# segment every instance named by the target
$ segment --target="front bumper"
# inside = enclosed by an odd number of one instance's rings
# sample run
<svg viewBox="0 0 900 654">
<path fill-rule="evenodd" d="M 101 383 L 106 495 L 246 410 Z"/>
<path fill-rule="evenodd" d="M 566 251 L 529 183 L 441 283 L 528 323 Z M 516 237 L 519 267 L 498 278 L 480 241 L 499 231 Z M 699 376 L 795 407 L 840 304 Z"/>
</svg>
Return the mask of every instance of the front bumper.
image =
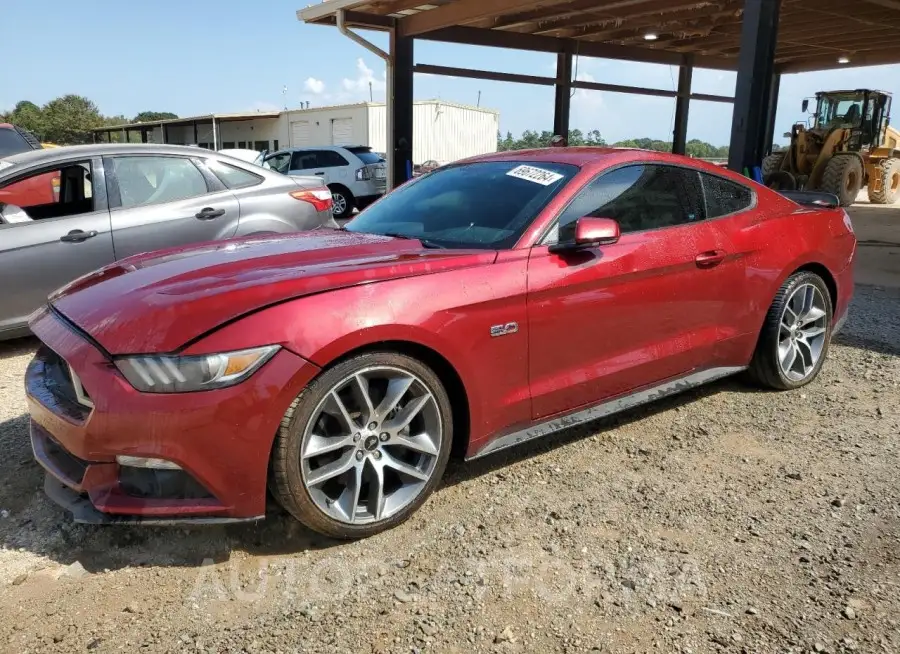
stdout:
<svg viewBox="0 0 900 654">
<path fill-rule="evenodd" d="M 139 393 L 124 379 L 107 356 L 62 319 L 45 309 L 32 320 L 31 328 L 44 344 L 27 368 L 26 395 L 31 416 L 31 439 L 35 458 L 47 471 L 46 493 L 83 523 L 134 522 L 161 524 L 190 521 L 204 523 L 260 519 L 265 513 L 267 466 L 273 439 L 286 409 L 319 368 L 283 349 L 248 379 L 235 387 L 195 393 L 159 394 Z M 181 470 L 164 472 L 120 466 L 115 459 L 119 455 L 162 459 L 177 464 Z M 70 368 L 86 391 L 81 398 L 72 389 Z"/>
</svg>

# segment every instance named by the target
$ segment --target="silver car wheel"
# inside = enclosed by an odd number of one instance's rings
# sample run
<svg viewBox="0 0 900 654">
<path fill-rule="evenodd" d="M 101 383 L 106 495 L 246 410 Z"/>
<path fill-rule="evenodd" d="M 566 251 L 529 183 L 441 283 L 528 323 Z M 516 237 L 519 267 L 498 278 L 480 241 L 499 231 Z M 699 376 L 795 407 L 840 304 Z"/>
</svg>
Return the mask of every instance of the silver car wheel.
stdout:
<svg viewBox="0 0 900 654">
<path fill-rule="evenodd" d="M 827 334 L 827 313 L 825 300 L 820 290 L 812 284 L 802 284 L 795 289 L 786 303 L 779 326 L 778 349 L 778 358 L 781 371 L 790 380 L 796 382 L 803 381 L 816 369 L 825 347 Z"/>
<path fill-rule="evenodd" d="M 339 192 L 332 192 L 333 208 L 333 213 L 336 215 L 342 215 L 346 212 L 347 208 L 347 200 L 345 196 Z"/>
<path fill-rule="evenodd" d="M 420 378 L 402 369 L 386 366 L 365 368 L 346 377 L 332 387 L 313 412 L 304 432 L 300 450 L 301 476 L 306 489 L 318 509 L 335 521 L 356 525 L 382 521 L 400 512 L 418 497 L 432 476 L 440 453 L 443 435 L 441 416 L 433 393 Z"/>
</svg>

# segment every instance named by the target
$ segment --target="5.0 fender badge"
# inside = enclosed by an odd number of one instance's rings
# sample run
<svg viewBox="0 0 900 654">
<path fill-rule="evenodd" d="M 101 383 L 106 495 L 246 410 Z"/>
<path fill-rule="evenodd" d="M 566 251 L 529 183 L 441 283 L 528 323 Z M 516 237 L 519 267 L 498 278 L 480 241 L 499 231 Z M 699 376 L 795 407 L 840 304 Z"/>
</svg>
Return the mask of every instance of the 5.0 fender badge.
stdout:
<svg viewBox="0 0 900 654">
<path fill-rule="evenodd" d="M 518 322 L 510 322 L 502 325 L 495 325 L 490 328 L 490 333 L 492 337 L 496 337 L 516 333 L 518 330 Z"/>
</svg>

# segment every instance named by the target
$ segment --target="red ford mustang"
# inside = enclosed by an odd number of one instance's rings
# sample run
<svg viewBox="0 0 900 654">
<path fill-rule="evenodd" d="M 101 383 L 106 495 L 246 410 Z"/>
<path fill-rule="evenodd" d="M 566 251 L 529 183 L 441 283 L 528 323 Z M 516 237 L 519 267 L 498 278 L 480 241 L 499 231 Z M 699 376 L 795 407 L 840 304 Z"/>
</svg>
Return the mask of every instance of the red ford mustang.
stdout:
<svg viewBox="0 0 900 654">
<path fill-rule="evenodd" d="M 43 345 L 26 372 L 34 453 L 48 472 L 45 490 L 83 522 L 209 522 L 259 519 L 265 512 L 267 487 L 288 512 L 315 530 L 337 537 L 362 537 L 399 524 L 418 508 L 438 484 L 453 446 L 474 458 L 744 370 L 756 383 L 776 389 L 794 389 L 813 380 L 823 365 L 831 337 L 845 317 L 853 290 L 852 265 L 857 244 L 848 216 L 827 196 L 799 194 L 790 199 L 718 167 L 679 157 L 646 151 L 571 148 L 494 154 L 450 165 L 411 181 L 366 210 L 343 229 L 246 239 L 139 255 L 100 270 L 58 291 L 30 323 Z"/>
</svg>

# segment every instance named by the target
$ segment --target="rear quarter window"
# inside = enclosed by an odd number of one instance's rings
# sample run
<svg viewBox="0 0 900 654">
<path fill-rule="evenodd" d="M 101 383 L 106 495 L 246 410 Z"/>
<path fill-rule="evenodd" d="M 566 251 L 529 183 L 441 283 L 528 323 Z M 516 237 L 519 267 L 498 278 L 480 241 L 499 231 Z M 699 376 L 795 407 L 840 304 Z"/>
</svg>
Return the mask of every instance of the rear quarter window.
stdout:
<svg viewBox="0 0 900 654">
<path fill-rule="evenodd" d="M 348 151 L 355 155 L 357 157 L 365 164 L 375 164 L 385 161 L 379 154 L 373 152 L 367 148 L 348 148 Z"/>
<path fill-rule="evenodd" d="M 0 128 L 0 157 L 26 152 L 34 149 L 22 135 L 16 130 L 8 127 Z"/>
<path fill-rule="evenodd" d="M 239 189 L 254 186 L 262 183 L 263 177 L 229 164 L 214 159 L 210 159 L 205 162 L 210 171 L 229 189 Z"/>
<path fill-rule="evenodd" d="M 750 209 L 754 203 L 754 195 L 751 189 L 743 185 L 712 175 L 700 173 L 707 207 L 707 218 L 711 219 L 741 212 Z"/>
</svg>

